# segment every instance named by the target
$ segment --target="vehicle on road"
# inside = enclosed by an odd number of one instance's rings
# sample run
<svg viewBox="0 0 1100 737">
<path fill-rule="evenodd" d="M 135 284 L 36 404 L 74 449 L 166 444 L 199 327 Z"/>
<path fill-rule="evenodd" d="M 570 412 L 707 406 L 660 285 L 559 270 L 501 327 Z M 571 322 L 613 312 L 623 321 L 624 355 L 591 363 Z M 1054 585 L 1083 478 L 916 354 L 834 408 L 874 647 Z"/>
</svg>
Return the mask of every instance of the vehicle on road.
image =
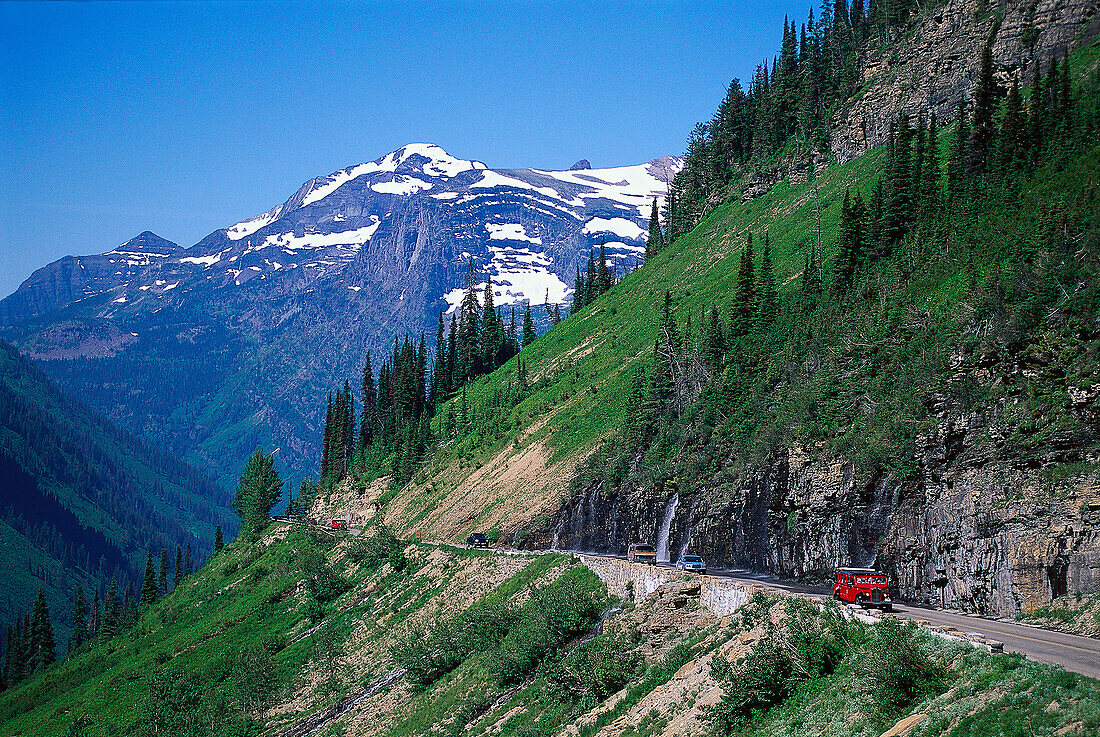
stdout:
<svg viewBox="0 0 1100 737">
<path fill-rule="evenodd" d="M 645 563 L 653 565 L 657 564 L 657 553 L 654 545 L 643 543 L 634 543 L 629 546 L 627 554 L 627 561 L 632 562 Z"/>
<path fill-rule="evenodd" d="M 676 568 L 688 572 L 706 574 L 707 570 L 707 566 L 705 561 L 700 556 L 692 554 L 683 554 L 676 563 Z"/>
<path fill-rule="evenodd" d="M 478 548 L 489 548 L 489 541 L 485 534 L 481 533 L 473 533 L 466 538 L 466 543 L 469 547 Z"/>
<path fill-rule="evenodd" d="M 892 610 L 892 602 L 889 592 L 887 575 L 882 572 L 866 568 L 840 568 L 834 573 L 833 594 L 835 599 L 867 607 L 880 608 L 888 612 Z"/>
<path fill-rule="evenodd" d="M 348 521 L 343 519 L 335 519 L 331 521 L 331 529 L 336 530 L 346 530 L 348 527 Z"/>
</svg>

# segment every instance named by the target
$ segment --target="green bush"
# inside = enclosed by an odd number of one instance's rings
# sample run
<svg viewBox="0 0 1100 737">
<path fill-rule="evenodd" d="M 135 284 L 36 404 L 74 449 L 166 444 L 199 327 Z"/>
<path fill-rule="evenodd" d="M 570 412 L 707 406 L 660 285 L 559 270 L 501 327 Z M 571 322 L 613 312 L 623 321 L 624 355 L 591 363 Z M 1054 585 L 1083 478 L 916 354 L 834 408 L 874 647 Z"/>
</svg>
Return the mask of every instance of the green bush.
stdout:
<svg viewBox="0 0 1100 737">
<path fill-rule="evenodd" d="M 395 662 L 408 670 L 405 678 L 418 687 L 428 686 L 476 654 L 481 654 L 489 670 L 502 685 L 520 682 L 536 670 L 546 656 L 569 640 L 591 628 L 598 618 L 604 602 L 598 579 L 584 566 L 575 566 L 546 586 L 534 589 L 525 605 L 515 607 L 496 597 L 490 597 L 441 622 L 429 633 L 415 631 L 395 646 L 392 651 Z"/>
<path fill-rule="evenodd" d="M 940 692 L 944 689 L 948 676 L 947 669 L 932 658 L 921 644 L 917 625 L 912 622 L 902 624 L 892 620 L 887 620 L 874 627 L 872 635 L 862 652 L 861 671 L 876 701 L 887 713 L 904 711 L 907 707 L 929 695 Z"/>
<path fill-rule="evenodd" d="M 574 648 L 559 661 L 547 666 L 546 678 L 550 692 L 561 701 L 584 705 L 595 704 L 603 701 L 626 685 L 636 672 L 640 661 L 640 656 L 631 652 L 627 645 L 608 633 L 599 636 Z"/>
<path fill-rule="evenodd" d="M 354 540 L 348 550 L 348 557 L 352 560 L 361 564 L 372 571 L 391 559 L 392 552 L 402 550 L 403 544 L 385 525 L 379 524 L 371 537 L 361 537 Z"/>
</svg>

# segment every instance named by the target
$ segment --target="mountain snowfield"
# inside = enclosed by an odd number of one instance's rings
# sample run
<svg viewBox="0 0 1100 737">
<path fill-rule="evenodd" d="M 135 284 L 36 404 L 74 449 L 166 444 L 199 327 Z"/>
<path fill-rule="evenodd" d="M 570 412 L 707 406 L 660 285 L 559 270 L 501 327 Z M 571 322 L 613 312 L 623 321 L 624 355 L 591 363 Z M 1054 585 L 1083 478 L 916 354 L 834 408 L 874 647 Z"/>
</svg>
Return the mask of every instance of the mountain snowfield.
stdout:
<svg viewBox="0 0 1100 737">
<path fill-rule="evenodd" d="M 478 214 L 453 235 L 462 238 L 463 249 L 452 257 L 455 267 L 463 267 L 472 257 L 481 274 L 479 281 L 493 280 L 496 305 L 564 303 L 571 297 L 571 270 L 588 249 L 604 243 L 611 263 L 622 272 L 638 263 L 643 256 L 653 198 L 662 206 L 667 186 L 680 167 L 681 161 L 670 156 L 643 164 L 615 168 L 551 171 L 531 169 L 493 170 L 481 162 L 456 159 L 435 144 L 410 144 L 381 158 L 307 181 L 290 199 L 264 213 L 212 234 L 190 249 L 180 249 L 147 233 L 102 255 L 118 269 L 84 291 L 86 297 L 106 290 L 117 293 L 114 304 L 132 304 L 138 292 L 150 292 L 154 297 L 197 278 L 236 288 L 258 279 L 261 283 L 282 270 L 301 269 L 309 281 L 336 273 L 360 254 L 383 228 L 393 223 L 396 200 L 428 197 L 437 208 Z M 448 289 L 435 296 L 447 303 L 444 312 L 455 310 L 463 292 L 463 268 L 454 268 Z M 517 203 L 553 221 L 550 227 L 515 221 L 510 208 L 493 209 L 502 202 Z"/>
<path fill-rule="evenodd" d="M 264 213 L 216 231 L 186 249 L 147 231 L 106 253 L 66 257 L 36 271 L 13 294 L 0 301 L 0 334 L 43 364 L 56 381 L 136 433 L 152 438 L 200 467 L 213 467 L 223 481 L 231 484 L 241 462 L 257 444 L 278 448 L 293 472 L 313 469 L 325 393 L 358 374 L 367 349 L 385 354 L 402 334 L 433 336 L 438 315 L 453 313 L 462 298 L 472 261 L 479 284 L 492 280 L 495 303 L 507 313 L 531 303 L 537 325 L 546 323 L 550 302 L 568 308 L 576 269 L 584 270 L 590 250 L 604 244 L 611 266 L 621 273 L 642 262 L 653 200 L 659 204 L 683 161 L 671 156 L 632 166 L 593 169 L 583 160 L 569 170 L 491 169 L 479 161 L 456 158 L 434 144 L 409 144 L 380 158 L 306 181 L 292 196 Z M 230 427 L 214 430 L 227 412 Z"/>
</svg>

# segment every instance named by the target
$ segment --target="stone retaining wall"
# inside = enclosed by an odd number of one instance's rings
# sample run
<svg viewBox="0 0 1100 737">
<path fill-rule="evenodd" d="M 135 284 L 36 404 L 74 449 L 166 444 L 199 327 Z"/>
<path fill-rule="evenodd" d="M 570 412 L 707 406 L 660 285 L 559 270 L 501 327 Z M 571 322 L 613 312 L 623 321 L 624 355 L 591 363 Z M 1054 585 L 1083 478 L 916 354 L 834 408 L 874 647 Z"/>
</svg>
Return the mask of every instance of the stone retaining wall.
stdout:
<svg viewBox="0 0 1100 737">
<path fill-rule="evenodd" d="M 672 569 L 599 556 L 578 554 L 578 558 L 606 584 L 609 593 L 624 598 L 632 597 L 635 602 L 639 602 L 661 586 L 684 578 L 685 574 Z M 731 614 L 749 601 L 755 591 L 764 589 L 759 584 L 747 584 L 723 578 L 703 575 L 691 577 L 700 584 L 700 604 L 719 617 Z"/>
</svg>

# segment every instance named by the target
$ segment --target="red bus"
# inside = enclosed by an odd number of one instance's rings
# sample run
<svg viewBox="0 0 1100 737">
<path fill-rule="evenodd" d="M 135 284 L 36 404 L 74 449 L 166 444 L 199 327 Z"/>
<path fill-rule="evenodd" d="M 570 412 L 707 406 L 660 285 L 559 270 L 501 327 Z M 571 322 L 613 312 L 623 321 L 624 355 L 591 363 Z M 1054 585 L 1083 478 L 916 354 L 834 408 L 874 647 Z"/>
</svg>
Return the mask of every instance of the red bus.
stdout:
<svg viewBox="0 0 1100 737">
<path fill-rule="evenodd" d="M 887 574 L 872 569 L 862 568 L 840 568 L 834 573 L 833 595 L 837 600 L 859 604 L 860 606 L 881 608 L 888 612 L 892 610 L 892 602 L 889 594 Z"/>
</svg>

